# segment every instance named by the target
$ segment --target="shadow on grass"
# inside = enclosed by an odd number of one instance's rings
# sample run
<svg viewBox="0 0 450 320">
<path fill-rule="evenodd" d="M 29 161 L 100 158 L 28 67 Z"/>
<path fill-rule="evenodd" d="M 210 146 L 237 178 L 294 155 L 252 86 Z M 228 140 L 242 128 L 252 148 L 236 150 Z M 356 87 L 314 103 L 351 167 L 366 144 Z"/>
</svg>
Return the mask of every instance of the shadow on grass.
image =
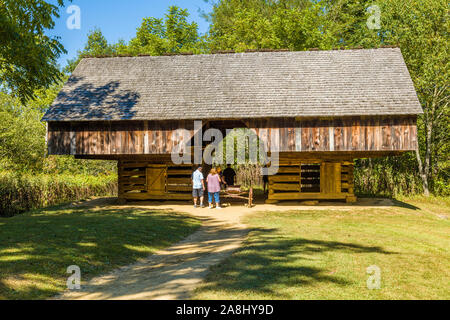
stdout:
<svg viewBox="0 0 450 320">
<path fill-rule="evenodd" d="M 420 208 L 411 204 L 404 202 L 401 201 L 396 199 L 392 199 L 392 201 L 395 205 L 395 206 L 412 210 L 421 210 Z"/>
<path fill-rule="evenodd" d="M 148 210 L 140 208 L 114 209 L 56 208 L 58 207 L 39 211 L 35 214 L 26 214 L 3 220 L 0 226 L 0 297 L 6 299 L 39 299 L 51 296 L 65 288 L 66 280 L 70 275 L 66 273 L 67 267 L 73 265 L 80 266 L 83 281 L 121 266 L 130 264 L 178 241 L 195 231 L 200 224 L 198 220 L 169 211 L 157 210 Z"/>
<path fill-rule="evenodd" d="M 264 295 L 281 299 L 292 299 L 291 294 L 286 294 L 279 288 L 291 288 L 311 285 L 312 286 L 322 283 L 333 283 L 339 286 L 345 286 L 353 284 L 348 279 L 335 275 L 329 270 L 318 267 L 321 254 L 328 252 L 350 253 L 368 253 L 395 254 L 395 252 L 389 252 L 377 246 L 366 246 L 349 243 L 298 238 L 285 238 L 275 229 L 252 229 L 250 239 L 245 246 L 237 250 L 232 256 L 222 263 L 212 268 L 203 287 L 198 291 L 225 291 L 229 294 L 247 292 L 251 297 L 255 294 Z"/>
<path fill-rule="evenodd" d="M 320 200 L 316 207 L 320 208 L 322 206 L 332 206 L 340 208 L 347 208 L 349 209 L 361 207 L 372 207 L 376 208 L 391 207 L 398 207 L 413 210 L 421 210 L 420 208 L 411 204 L 392 198 L 368 197 L 358 197 L 358 201 L 355 203 L 346 203 L 345 200 L 340 201 L 338 200 Z M 100 198 L 100 199 L 89 201 L 88 205 L 96 205 L 97 201 L 99 206 L 107 205 L 124 206 L 122 207 L 136 206 L 137 208 L 150 205 L 155 207 L 162 206 L 166 207 L 170 205 L 191 205 L 190 201 L 182 200 L 145 200 L 127 201 L 123 204 L 116 198 Z M 297 206 L 301 209 L 303 200 L 299 201 L 293 201 L 285 200 L 271 205 L 279 207 L 290 206 Z M 222 198 L 222 203 L 227 204 L 229 203 L 236 206 L 244 207 L 246 200 L 238 199 Z M 265 204 L 266 197 L 261 191 L 259 195 L 255 195 L 254 199 L 254 203 L 257 207 Z"/>
</svg>

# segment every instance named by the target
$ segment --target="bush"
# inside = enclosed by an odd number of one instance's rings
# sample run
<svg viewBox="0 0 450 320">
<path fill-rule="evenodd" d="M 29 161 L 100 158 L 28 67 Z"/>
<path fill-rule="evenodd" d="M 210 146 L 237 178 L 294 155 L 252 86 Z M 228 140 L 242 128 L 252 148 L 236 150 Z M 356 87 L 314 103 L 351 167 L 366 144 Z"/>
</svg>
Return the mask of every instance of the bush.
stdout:
<svg viewBox="0 0 450 320">
<path fill-rule="evenodd" d="M 85 199 L 92 196 L 114 196 L 117 192 L 117 176 L 113 175 L 103 175 L 95 176 L 77 175 L 61 174 L 57 175 L 39 174 L 34 175 L 28 174 L 19 174 L 5 171 L 0 173 L 0 216 L 12 216 L 30 210 L 77 200 Z"/>
<path fill-rule="evenodd" d="M 423 192 L 422 182 L 418 174 L 417 163 L 406 154 L 402 156 L 381 158 L 377 159 L 357 159 L 355 162 L 355 169 L 354 173 L 355 181 L 355 193 L 359 195 L 364 195 L 390 197 L 396 197 L 401 195 L 408 196 L 422 194 Z"/>
</svg>

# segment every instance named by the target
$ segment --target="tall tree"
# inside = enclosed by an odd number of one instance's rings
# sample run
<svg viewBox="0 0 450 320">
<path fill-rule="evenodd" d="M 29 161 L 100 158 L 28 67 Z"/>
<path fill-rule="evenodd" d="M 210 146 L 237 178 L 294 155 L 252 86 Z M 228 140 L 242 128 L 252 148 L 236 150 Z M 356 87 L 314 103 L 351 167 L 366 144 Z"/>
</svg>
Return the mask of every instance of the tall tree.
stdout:
<svg viewBox="0 0 450 320">
<path fill-rule="evenodd" d="M 87 42 L 82 52 L 83 54 L 92 55 L 99 55 L 111 53 L 114 51 L 113 49 L 108 43 L 102 32 L 99 28 L 95 28 L 95 29 L 89 32 Z"/>
<path fill-rule="evenodd" d="M 64 48 L 57 37 L 49 37 L 44 32 L 55 27 L 54 19 L 59 17 L 59 8 L 64 5 L 65 0 L 57 0 L 57 6 L 42 0 L 1 0 L 0 5 L 0 76 L 1 86 L 9 90 L 23 102 L 33 97 L 35 90 L 43 87 L 47 88 L 60 79 L 61 73 L 56 63 L 61 53 L 66 53 Z"/>
<path fill-rule="evenodd" d="M 419 117 L 419 149 L 416 154 L 416 162 L 425 193 L 447 188 L 444 192 L 449 193 L 450 158 L 449 113 L 449 95 L 448 78 L 450 57 L 448 45 L 449 15 L 448 2 L 444 0 L 379 0 L 375 2 L 368 0 L 319 0 L 315 1 L 263 0 L 222 0 L 213 2 L 213 10 L 207 17 L 211 23 L 209 35 L 210 45 L 213 50 L 222 49 L 240 50 L 266 48 L 289 48 L 293 50 L 301 50 L 314 47 L 325 49 L 333 47 L 360 47 L 371 48 L 383 45 L 395 45 L 400 46 L 424 111 L 424 115 Z M 367 23 L 378 10 L 380 14 L 380 27 L 369 28 Z M 402 158 L 404 163 L 403 170 L 410 170 L 413 158 L 409 154 Z M 392 162 L 392 168 L 399 168 L 398 158 L 382 162 L 383 167 Z"/>
<path fill-rule="evenodd" d="M 322 29 L 324 22 L 324 15 L 320 3 L 307 0 L 281 0 L 277 1 L 271 0 L 223 0 L 213 3 L 213 10 L 208 17 L 211 22 L 209 37 L 211 49 L 216 50 L 231 49 L 239 51 L 250 49 L 273 48 L 271 49 L 288 48 L 294 50 L 301 50 L 309 48 L 329 48 L 332 42 L 329 33 Z"/>
<path fill-rule="evenodd" d="M 26 104 L 22 104 L 20 100 L 5 92 L 0 92 L 0 169 L 27 170 L 42 170 L 44 158 L 46 153 L 45 135 L 46 129 L 45 124 L 40 121 L 45 111 L 53 101 L 62 85 L 53 85 L 48 89 L 41 89 L 37 90 L 33 93 L 34 99 L 28 100 Z"/>
<path fill-rule="evenodd" d="M 64 73 L 68 74 L 72 73 L 75 68 L 84 56 L 97 56 L 112 55 L 117 53 L 120 46 L 124 42 L 120 41 L 116 44 L 110 45 L 100 29 L 99 28 L 95 28 L 89 32 L 87 36 L 87 41 L 83 50 L 79 51 L 77 56 L 73 59 L 67 61 L 67 65 L 64 69 Z"/>
<path fill-rule="evenodd" d="M 181 9 L 175 6 L 171 6 L 164 18 L 156 18 L 152 17 L 144 18 L 142 24 L 137 30 L 136 37 L 130 41 L 127 51 L 133 54 L 142 54 L 161 55 L 165 53 L 175 53 L 191 51 L 199 52 L 199 42 L 198 25 L 194 22 L 188 23 L 189 12 L 185 9 Z"/>
<path fill-rule="evenodd" d="M 425 195 L 435 188 L 435 182 L 444 179 L 448 185 L 449 177 L 449 120 L 449 90 L 448 79 L 450 55 L 448 29 L 450 31 L 448 2 L 444 0 L 407 0 L 403 1 L 389 0 L 379 0 L 377 4 L 379 9 L 381 21 L 379 29 L 370 29 L 365 25 L 371 14 L 366 10 L 372 3 L 355 0 L 333 1 L 325 1 L 325 12 L 327 12 L 327 28 L 335 30 L 334 35 L 337 42 L 350 46 L 376 47 L 383 44 L 400 46 L 424 111 L 424 115 L 418 118 L 419 132 L 418 136 L 420 149 L 416 151 L 416 159 Z M 344 17 L 354 17 L 349 19 Z"/>
</svg>

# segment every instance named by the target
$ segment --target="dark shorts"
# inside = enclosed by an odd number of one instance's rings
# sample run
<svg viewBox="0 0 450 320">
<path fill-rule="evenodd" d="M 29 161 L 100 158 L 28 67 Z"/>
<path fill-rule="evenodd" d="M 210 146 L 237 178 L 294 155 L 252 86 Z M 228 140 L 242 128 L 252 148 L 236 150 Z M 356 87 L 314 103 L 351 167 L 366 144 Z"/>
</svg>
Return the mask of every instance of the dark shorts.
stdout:
<svg viewBox="0 0 450 320">
<path fill-rule="evenodd" d="M 202 188 L 198 189 L 193 189 L 193 196 L 194 198 L 198 198 L 203 196 L 204 192 Z"/>
</svg>

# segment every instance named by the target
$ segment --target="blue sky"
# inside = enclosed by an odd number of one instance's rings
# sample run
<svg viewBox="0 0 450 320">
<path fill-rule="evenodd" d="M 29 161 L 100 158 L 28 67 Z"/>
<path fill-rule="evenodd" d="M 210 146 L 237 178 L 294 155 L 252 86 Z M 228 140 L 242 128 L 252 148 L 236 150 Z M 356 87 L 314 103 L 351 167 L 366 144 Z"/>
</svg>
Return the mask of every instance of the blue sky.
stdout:
<svg viewBox="0 0 450 320">
<path fill-rule="evenodd" d="M 200 16 L 199 10 L 209 12 L 212 6 L 202 0 L 172 0 L 168 1 L 148 0 L 73 0 L 72 3 L 68 2 L 65 8 L 61 9 L 59 18 L 54 29 L 47 32 L 48 35 L 61 37 L 61 41 L 68 53 L 60 57 L 59 62 L 61 66 L 65 66 L 67 60 L 76 56 L 78 50 L 82 49 L 86 42 L 88 32 L 96 27 L 100 28 L 108 41 L 108 42 L 113 43 L 121 39 L 128 41 L 135 35 L 136 29 L 141 23 L 143 18 L 150 16 L 160 18 L 164 17 L 167 10 L 170 5 L 175 5 L 188 10 L 190 14 L 189 21 L 196 21 L 199 25 L 199 33 L 205 33 L 209 28 L 208 22 Z M 71 5 L 76 5 L 80 8 L 81 16 L 81 29 L 68 30 L 66 23 L 67 19 L 72 15 L 65 11 Z"/>
</svg>

